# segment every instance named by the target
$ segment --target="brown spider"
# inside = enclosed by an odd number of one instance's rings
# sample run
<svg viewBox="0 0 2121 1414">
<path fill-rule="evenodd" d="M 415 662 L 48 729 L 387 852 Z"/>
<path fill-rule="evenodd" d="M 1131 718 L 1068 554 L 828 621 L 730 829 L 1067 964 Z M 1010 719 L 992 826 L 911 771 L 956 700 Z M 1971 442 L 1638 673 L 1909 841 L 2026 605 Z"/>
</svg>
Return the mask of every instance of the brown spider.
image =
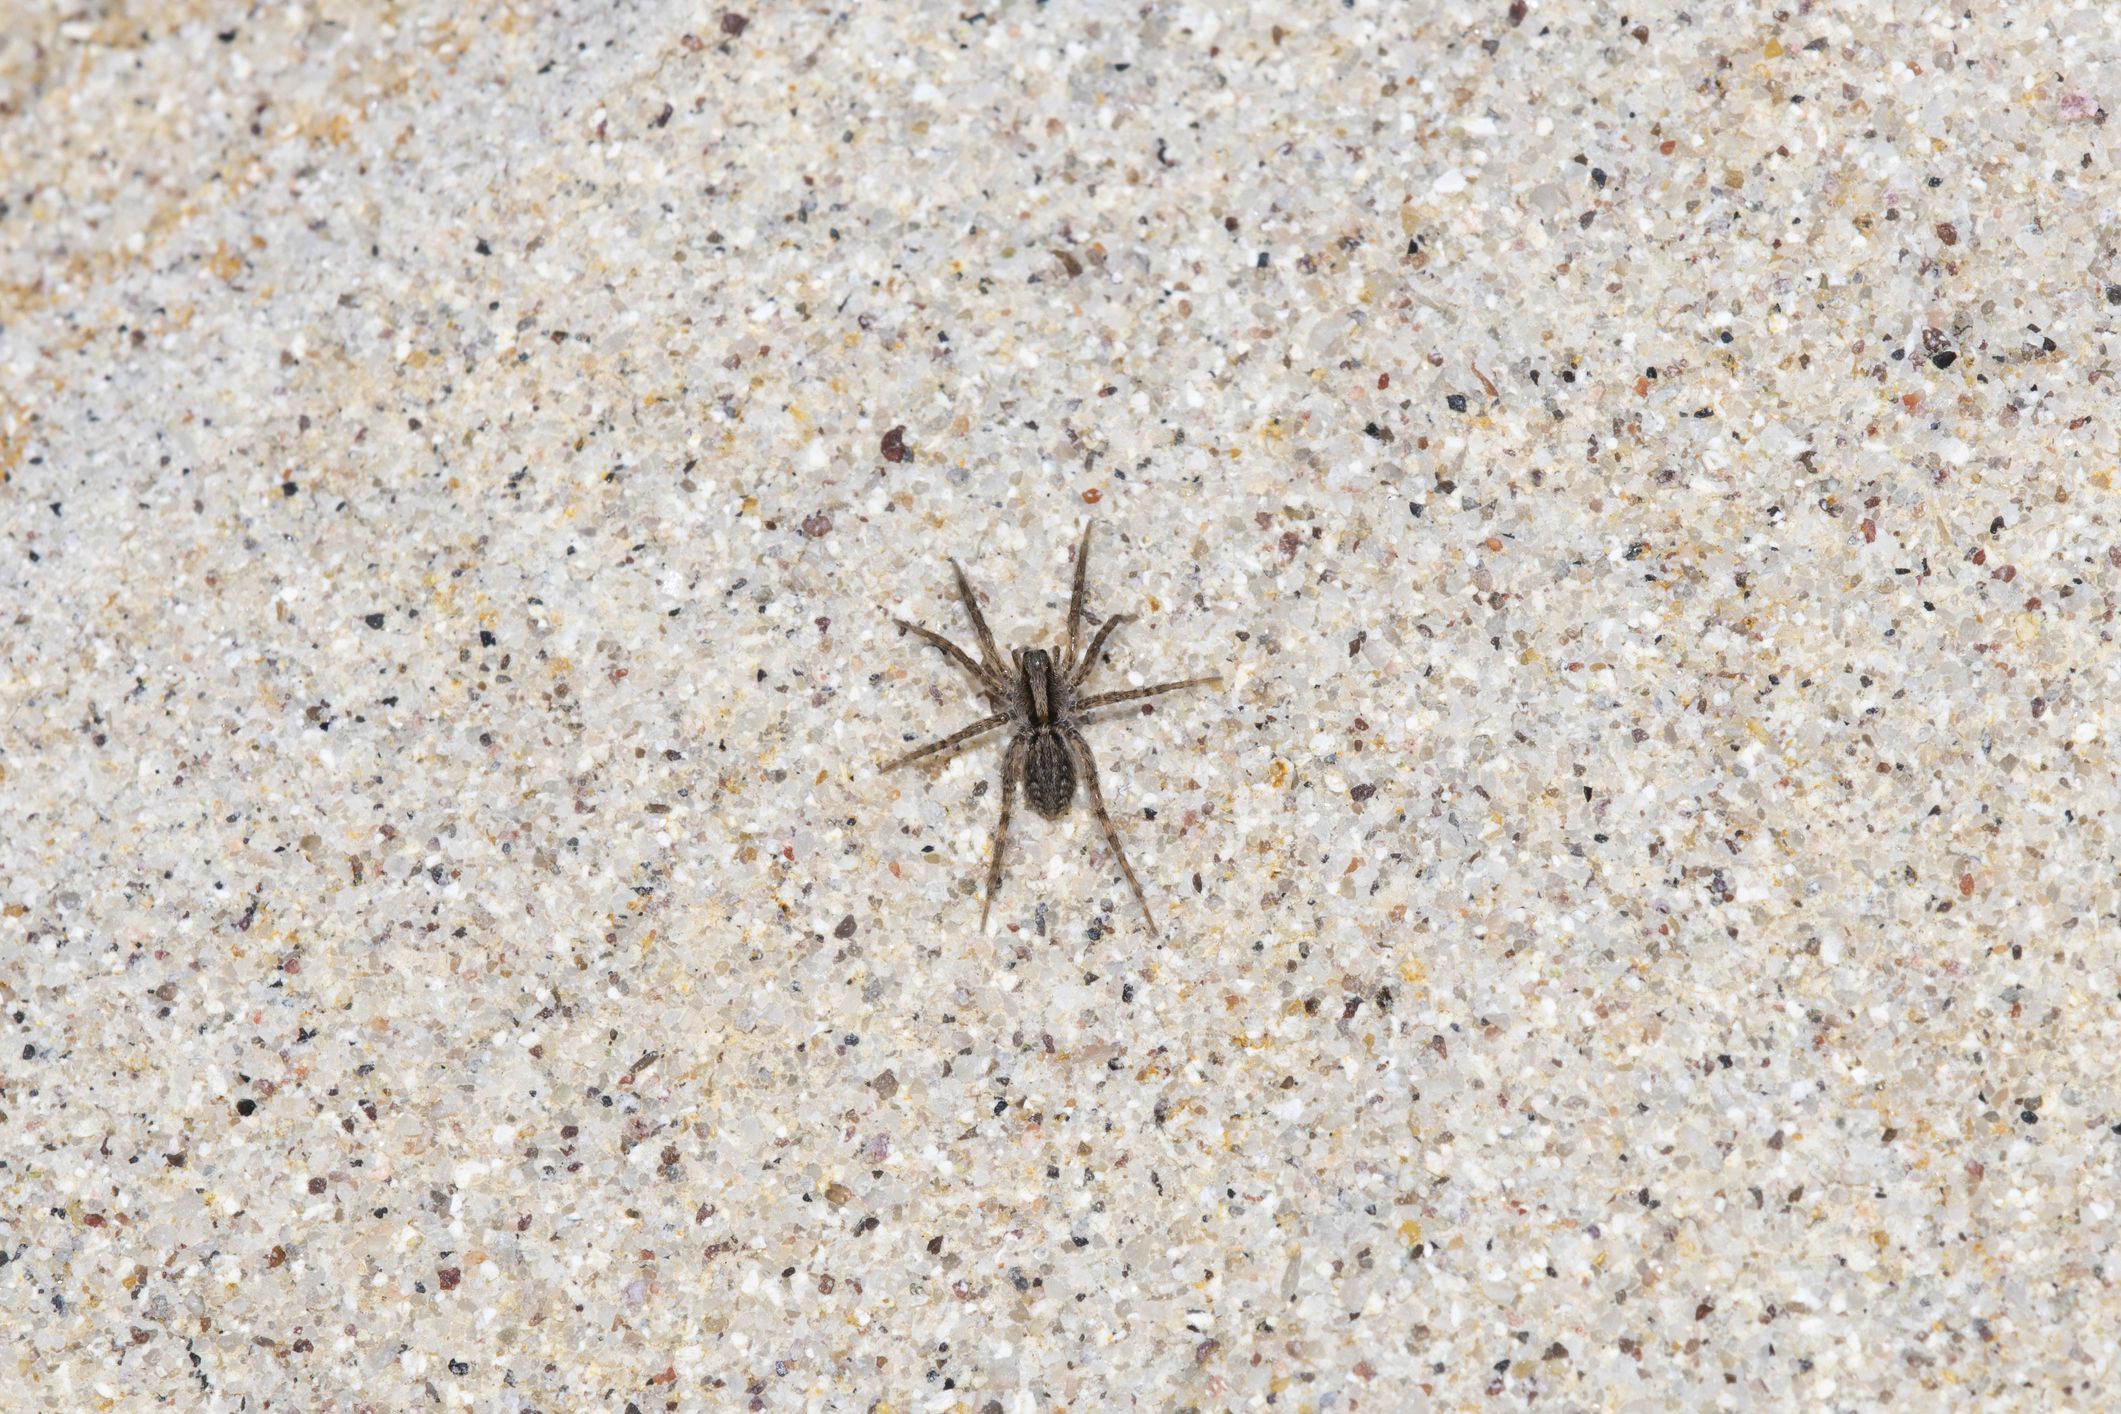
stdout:
<svg viewBox="0 0 2121 1414">
<path fill-rule="evenodd" d="M 883 766 L 885 772 L 950 752 L 1007 724 L 1014 729 L 1002 768 L 1001 810 L 994 836 L 981 924 L 984 931 L 1001 875 L 1016 784 L 1020 777 L 1031 806 L 1047 819 L 1059 818 L 1071 808 L 1079 776 L 1106 840 L 1154 936 L 1158 930 L 1104 803 L 1093 756 L 1077 725 L 1081 716 L 1090 711 L 1198 685 L 1220 685 L 1220 676 L 1206 676 L 1105 693 L 1078 695 L 1109 636 L 1132 616 L 1112 615 L 1099 626 L 1086 653 L 1079 650 L 1091 527 L 1086 524 L 1076 555 L 1065 651 L 1057 664 L 1044 648 L 1018 648 L 1013 653 L 1014 673 L 1005 666 L 964 572 L 954 559 L 950 561 L 959 595 L 971 621 L 981 655 L 979 662 L 940 634 L 895 617 L 894 624 L 941 649 L 972 676 L 995 713 Z"/>
</svg>

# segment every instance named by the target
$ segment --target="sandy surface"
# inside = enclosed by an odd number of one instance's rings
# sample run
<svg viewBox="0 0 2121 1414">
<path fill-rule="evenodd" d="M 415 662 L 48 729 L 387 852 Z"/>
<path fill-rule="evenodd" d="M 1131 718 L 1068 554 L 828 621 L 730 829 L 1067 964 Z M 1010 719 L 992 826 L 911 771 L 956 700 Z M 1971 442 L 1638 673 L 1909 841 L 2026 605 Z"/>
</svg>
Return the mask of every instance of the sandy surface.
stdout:
<svg viewBox="0 0 2121 1414">
<path fill-rule="evenodd" d="M 0 1308 L 15 1336 L 0 1407 L 334 1411 L 1291 1409 L 2100 1408 L 2117 1378 L 2117 682 L 2120 33 L 2095 8 L 1721 7 L 1060 4 L 702 7 L 522 7 L 13 6 L 0 33 L 0 1062 Z M 978 925 L 1002 745 L 888 776 L 877 765 L 980 714 L 962 676 L 888 617 L 965 636 L 946 557 L 963 561 L 1005 646 L 1056 643 L 1074 538 L 1095 519 L 1092 619 L 1128 612 L 1101 683 L 1219 672 L 1226 683 L 1093 723 L 1105 792 L 1163 933 L 1152 939 L 1089 815 L 1021 822 L 989 932 Z"/>
</svg>

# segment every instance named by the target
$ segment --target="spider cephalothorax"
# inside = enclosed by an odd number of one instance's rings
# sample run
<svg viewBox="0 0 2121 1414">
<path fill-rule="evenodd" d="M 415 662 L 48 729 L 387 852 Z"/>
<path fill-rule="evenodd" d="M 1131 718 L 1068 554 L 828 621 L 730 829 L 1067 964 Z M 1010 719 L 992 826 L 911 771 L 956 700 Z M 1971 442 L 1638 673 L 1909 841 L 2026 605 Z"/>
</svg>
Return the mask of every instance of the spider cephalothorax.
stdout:
<svg viewBox="0 0 2121 1414">
<path fill-rule="evenodd" d="M 1104 693 L 1079 693 L 1107 639 L 1129 616 L 1115 614 L 1100 625 L 1085 652 L 1080 645 L 1090 533 L 1086 525 L 1077 550 L 1065 648 L 1058 662 L 1042 648 L 1019 648 L 1013 654 L 1014 673 L 1000 655 L 963 570 L 951 560 L 957 588 L 970 620 L 981 655 L 977 661 L 942 635 L 899 619 L 894 623 L 939 648 L 970 674 L 993 710 L 990 716 L 886 764 L 885 771 L 946 754 L 1006 725 L 1014 729 L 1003 762 L 1001 810 L 994 837 L 982 919 L 984 929 L 1001 874 L 1015 792 L 1019 781 L 1032 808 L 1047 819 L 1059 818 L 1072 807 L 1078 783 L 1084 787 L 1107 842 L 1154 935 L 1157 927 L 1104 804 L 1094 758 L 1078 726 L 1083 713 L 1196 685 L 1220 684 L 1219 676 L 1199 677 Z"/>
<path fill-rule="evenodd" d="M 1057 678 L 1045 649 L 1017 649 L 1018 696 L 1027 744 L 1023 772 L 1025 795 L 1032 808 L 1050 820 L 1064 815 L 1073 803 L 1076 781 L 1071 747 L 1059 724 L 1072 696 L 1064 680 Z"/>
</svg>

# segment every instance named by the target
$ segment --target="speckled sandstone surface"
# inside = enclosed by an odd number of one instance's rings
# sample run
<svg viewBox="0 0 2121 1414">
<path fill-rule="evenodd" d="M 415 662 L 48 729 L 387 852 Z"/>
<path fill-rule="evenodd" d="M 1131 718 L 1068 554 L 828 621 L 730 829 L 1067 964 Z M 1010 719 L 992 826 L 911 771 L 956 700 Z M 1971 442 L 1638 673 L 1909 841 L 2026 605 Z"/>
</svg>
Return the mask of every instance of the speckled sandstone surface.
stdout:
<svg viewBox="0 0 2121 1414">
<path fill-rule="evenodd" d="M 2100 1407 L 2115 1384 L 2121 1025 L 2116 763 L 2121 32 L 2095 7 L 1723 6 L 1000 4 L 68 7 L 16 0 L 0 28 L 0 1282 L 9 1409 L 841 1410 Z M 1074 536 L 1098 520 L 1092 613 L 1130 612 L 1105 680 L 1221 672 L 1226 684 L 1096 724 L 1107 793 L 1164 934 L 1152 941 L 1089 817 L 1022 822 L 988 935 L 977 927 L 1000 746 L 886 777 L 876 763 L 978 715 L 949 663 L 888 626 L 893 613 L 964 636 L 944 557 L 962 559 L 1004 644 L 1054 641 Z"/>
</svg>

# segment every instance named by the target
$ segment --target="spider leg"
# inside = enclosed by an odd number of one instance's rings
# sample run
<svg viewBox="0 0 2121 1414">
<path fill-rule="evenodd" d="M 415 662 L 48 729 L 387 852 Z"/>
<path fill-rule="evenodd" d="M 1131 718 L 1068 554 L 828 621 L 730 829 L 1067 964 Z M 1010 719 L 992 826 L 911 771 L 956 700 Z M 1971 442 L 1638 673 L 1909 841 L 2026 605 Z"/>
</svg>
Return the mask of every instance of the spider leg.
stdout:
<svg viewBox="0 0 2121 1414">
<path fill-rule="evenodd" d="M 1084 660 L 1080 657 L 1080 626 L 1085 602 L 1087 567 L 1093 521 L 1085 524 L 1076 555 L 1071 599 L 1066 631 L 1067 635 L 1066 657 L 1063 666 L 1063 676 L 1072 680 L 1076 676 L 1077 664 Z"/>
<path fill-rule="evenodd" d="M 1075 701 L 1072 710 L 1078 714 L 1098 708 L 1155 696 L 1190 687 L 1205 685 L 1220 685 L 1221 679 L 1218 674 L 1204 677 L 1161 683 L 1133 689 L 1128 689 L 1092 695 Z"/>
<path fill-rule="evenodd" d="M 972 624 L 982 657 L 990 673 L 998 678 L 1006 678 L 1006 663 L 999 653 L 988 625 L 978 605 L 975 595 L 961 566 L 953 558 L 950 563 L 954 573 L 957 588 Z"/>
<path fill-rule="evenodd" d="M 1137 878 L 1126 856 L 1115 827 L 1107 811 L 1102 795 L 1093 754 L 1083 736 L 1072 726 L 1062 724 L 1060 728 L 1073 748 L 1082 779 L 1093 810 L 1107 843 L 1119 865 L 1142 912 L 1151 937 L 1158 936 L 1158 930 Z"/>
<path fill-rule="evenodd" d="M 1069 687 L 1078 686 L 1087 678 L 1097 661 L 1106 640 L 1118 627 L 1133 620 L 1133 615 L 1118 614 L 1105 619 L 1092 639 L 1088 650 L 1069 675 Z"/>
<path fill-rule="evenodd" d="M 881 768 L 881 773 L 888 773 L 915 762 L 950 751 L 1008 722 L 1011 714 L 1001 713 L 978 721 L 948 736 L 919 748 L 890 762 Z"/>
<path fill-rule="evenodd" d="M 1003 767 L 1000 812 L 992 842 L 992 849 L 981 919 L 981 932 L 985 932 L 992 903 L 1001 879 L 1016 782 L 1022 772 L 1029 745 L 1028 737 L 1018 736 L 1012 742 L 1005 756 Z"/>
<path fill-rule="evenodd" d="M 897 627 L 918 637 L 942 650 L 956 663 L 974 676 L 984 694 L 992 698 L 999 693 L 996 675 L 984 668 L 954 643 L 938 633 L 895 617 L 892 621 Z"/>
</svg>

